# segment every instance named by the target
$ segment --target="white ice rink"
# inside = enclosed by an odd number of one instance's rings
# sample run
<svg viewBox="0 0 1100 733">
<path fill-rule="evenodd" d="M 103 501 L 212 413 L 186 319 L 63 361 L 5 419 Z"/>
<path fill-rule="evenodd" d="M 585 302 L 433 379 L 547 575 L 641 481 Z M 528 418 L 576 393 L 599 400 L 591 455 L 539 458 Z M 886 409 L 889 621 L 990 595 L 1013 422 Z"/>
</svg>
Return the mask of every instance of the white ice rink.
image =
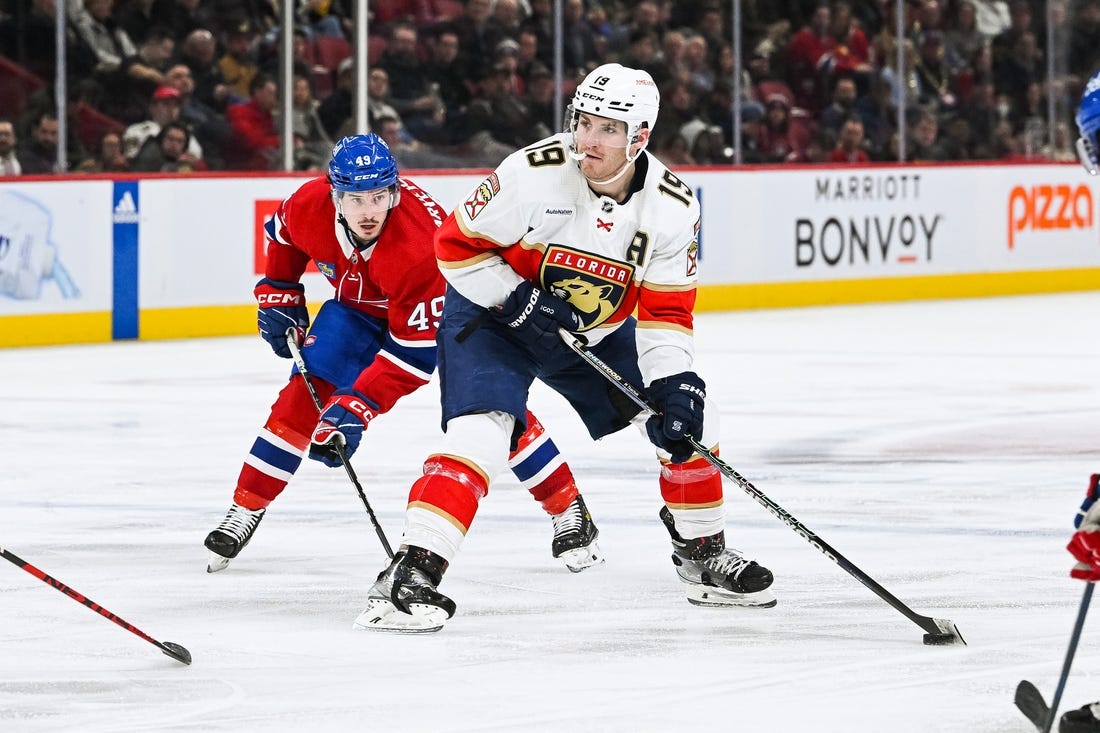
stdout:
<svg viewBox="0 0 1100 733">
<path fill-rule="evenodd" d="M 240 463 L 289 368 L 257 337 L 0 351 L 0 544 L 155 637 L 187 646 L 195 660 L 188 668 L 7 562 L 0 562 L 0 731 L 712 731 L 976 733 L 1034 730 L 1011 702 L 1017 681 L 1029 678 L 1051 700 L 1083 587 L 1067 577 L 1072 558 L 1063 550 L 1090 471 L 1100 471 L 1100 341 L 1095 337 L 1100 294 L 1069 295 L 701 315 L 697 320 L 698 368 L 723 410 L 722 455 L 743 475 L 918 613 L 955 620 L 969 647 L 924 647 L 922 632 L 732 485 L 727 483 L 728 538 L 773 570 L 779 604 L 773 609 L 702 609 L 687 604 L 669 558 L 651 449 L 633 429 L 593 444 L 564 403 L 544 390 L 532 394 L 532 407 L 568 456 L 599 527 L 607 564 L 574 576 L 550 556 L 551 522 L 510 477 L 494 486 L 441 588 L 458 603 L 458 613 L 441 633 L 417 636 L 356 632 L 350 627 L 386 557 L 345 473 L 309 461 L 268 513 L 248 549 L 223 573 L 207 575 L 202 541 L 228 508 Z M 373 423 L 353 461 L 391 543 L 399 542 L 407 490 L 439 435 L 434 382 Z M 1100 627 L 1089 619 L 1061 709 L 1100 699 Z"/>
</svg>

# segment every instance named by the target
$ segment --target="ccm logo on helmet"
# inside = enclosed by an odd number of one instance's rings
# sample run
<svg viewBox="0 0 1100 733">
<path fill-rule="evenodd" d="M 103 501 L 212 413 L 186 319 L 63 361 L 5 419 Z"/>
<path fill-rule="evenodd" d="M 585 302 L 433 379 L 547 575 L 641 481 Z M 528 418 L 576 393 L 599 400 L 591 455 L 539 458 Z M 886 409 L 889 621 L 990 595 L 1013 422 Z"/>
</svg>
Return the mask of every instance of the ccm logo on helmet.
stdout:
<svg viewBox="0 0 1100 733">
<path fill-rule="evenodd" d="M 293 293 L 260 293 L 257 297 L 258 304 L 262 306 L 293 305 L 301 304 L 302 295 Z"/>
<path fill-rule="evenodd" d="M 1093 227 L 1093 200 L 1090 188 L 1083 184 L 1073 187 L 1067 184 L 1054 185 L 1016 186 L 1011 190 L 1008 205 L 1008 249 L 1014 248 L 1016 233 L 1025 230 L 1056 230 L 1085 229 Z"/>
</svg>

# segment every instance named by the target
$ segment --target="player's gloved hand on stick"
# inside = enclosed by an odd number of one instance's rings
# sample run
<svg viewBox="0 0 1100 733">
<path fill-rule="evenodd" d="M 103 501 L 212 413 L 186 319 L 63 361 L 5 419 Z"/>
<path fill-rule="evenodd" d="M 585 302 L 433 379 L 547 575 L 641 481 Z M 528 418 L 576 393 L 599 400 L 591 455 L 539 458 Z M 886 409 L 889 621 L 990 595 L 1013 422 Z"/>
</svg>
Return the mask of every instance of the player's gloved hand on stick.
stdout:
<svg viewBox="0 0 1100 733">
<path fill-rule="evenodd" d="M 557 329 L 564 328 L 569 331 L 579 331 L 583 325 L 579 315 L 569 303 L 553 294 L 538 288 L 532 281 L 524 281 L 513 291 L 499 308 L 489 310 L 494 319 L 508 328 L 511 335 L 519 342 L 534 348 L 549 349 L 563 345 Z"/>
<path fill-rule="evenodd" d="M 305 304 L 304 286 L 299 283 L 284 282 L 264 278 L 256 285 L 254 292 L 258 305 L 258 329 L 260 334 L 269 344 L 277 355 L 283 358 L 291 358 L 290 350 L 286 342 L 287 331 L 292 328 L 298 331 L 298 343 L 301 343 L 309 326 L 309 315 Z"/>
<path fill-rule="evenodd" d="M 1071 571 L 1071 577 L 1090 582 L 1100 581 L 1100 504 L 1096 503 L 1100 495 L 1100 474 L 1093 474 L 1090 478 L 1086 496 L 1074 520 L 1076 531 L 1066 548 L 1078 561 Z"/>
<path fill-rule="evenodd" d="M 705 383 L 695 372 L 689 371 L 654 380 L 646 389 L 647 397 L 660 414 L 651 416 L 646 423 L 646 429 L 650 439 L 655 445 L 669 452 L 673 463 L 683 463 L 690 459 L 695 450 L 685 439 L 686 435 L 701 440 L 704 417 Z"/>
<path fill-rule="evenodd" d="M 345 446 L 345 454 L 349 459 L 357 448 L 370 420 L 377 415 L 378 406 L 361 393 L 352 389 L 337 390 L 325 406 L 312 436 L 309 451 L 310 458 L 321 462 L 330 467 L 340 467 L 342 463 L 337 447 L 338 443 Z"/>
</svg>

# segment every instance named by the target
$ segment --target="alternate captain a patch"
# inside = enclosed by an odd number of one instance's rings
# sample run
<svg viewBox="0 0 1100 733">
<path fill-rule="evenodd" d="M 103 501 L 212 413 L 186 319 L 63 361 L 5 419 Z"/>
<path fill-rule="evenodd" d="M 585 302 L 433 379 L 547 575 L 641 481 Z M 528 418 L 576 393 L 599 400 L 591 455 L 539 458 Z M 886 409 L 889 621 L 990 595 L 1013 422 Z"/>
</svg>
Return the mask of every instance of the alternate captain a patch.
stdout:
<svg viewBox="0 0 1100 733">
<path fill-rule="evenodd" d="M 573 306 L 581 317 L 583 324 L 582 331 L 598 326 L 610 318 L 622 305 L 634 274 L 633 266 L 591 253 L 574 250 L 561 245 L 551 244 L 547 248 L 541 264 L 540 279 L 544 285 Z"/>
<path fill-rule="evenodd" d="M 479 185 L 464 203 L 465 210 L 468 217 L 471 220 L 475 219 L 492 198 L 500 191 L 499 179 L 494 171 Z"/>
</svg>

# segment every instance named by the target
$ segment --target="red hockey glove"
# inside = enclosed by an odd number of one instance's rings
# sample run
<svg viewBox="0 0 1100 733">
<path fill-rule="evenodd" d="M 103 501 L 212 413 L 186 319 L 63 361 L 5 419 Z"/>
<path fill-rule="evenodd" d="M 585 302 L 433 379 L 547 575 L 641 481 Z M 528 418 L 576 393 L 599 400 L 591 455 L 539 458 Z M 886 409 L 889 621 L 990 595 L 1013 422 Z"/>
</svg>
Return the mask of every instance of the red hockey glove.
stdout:
<svg viewBox="0 0 1100 733">
<path fill-rule="evenodd" d="M 345 455 L 350 458 L 359 445 L 363 433 L 372 418 L 377 415 L 378 406 L 362 394 L 354 390 L 349 389 L 336 391 L 323 410 L 318 424 L 314 431 L 309 449 L 309 457 L 331 467 L 340 467 L 342 463 L 337 445 L 345 445 Z"/>
<path fill-rule="evenodd" d="M 293 328 L 298 331 L 298 343 L 302 342 L 309 325 L 309 315 L 305 305 L 304 286 L 299 283 L 282 282 L 264 278 L 255 286 L 254 293 L 259 307 L 258 314 L 258 329 L 260 334 L 269 344 L 277 355 L 283 358 L 291 358 L 290 350 L 286 342 L 287 331 Z"/>
<path fill-rule="evenodd" d="M 1079 561 L 1071 571 L 1071 577 L 1089 582 L 1100 580 L 1100 504 L 1095 503 L 1100 496 L 1100 474 L 1093 474 L 1090 478 L 1086 496 L 1073 522 L 1078 530 L 1072 537 L 1066 549 Z"/>
</svg>

